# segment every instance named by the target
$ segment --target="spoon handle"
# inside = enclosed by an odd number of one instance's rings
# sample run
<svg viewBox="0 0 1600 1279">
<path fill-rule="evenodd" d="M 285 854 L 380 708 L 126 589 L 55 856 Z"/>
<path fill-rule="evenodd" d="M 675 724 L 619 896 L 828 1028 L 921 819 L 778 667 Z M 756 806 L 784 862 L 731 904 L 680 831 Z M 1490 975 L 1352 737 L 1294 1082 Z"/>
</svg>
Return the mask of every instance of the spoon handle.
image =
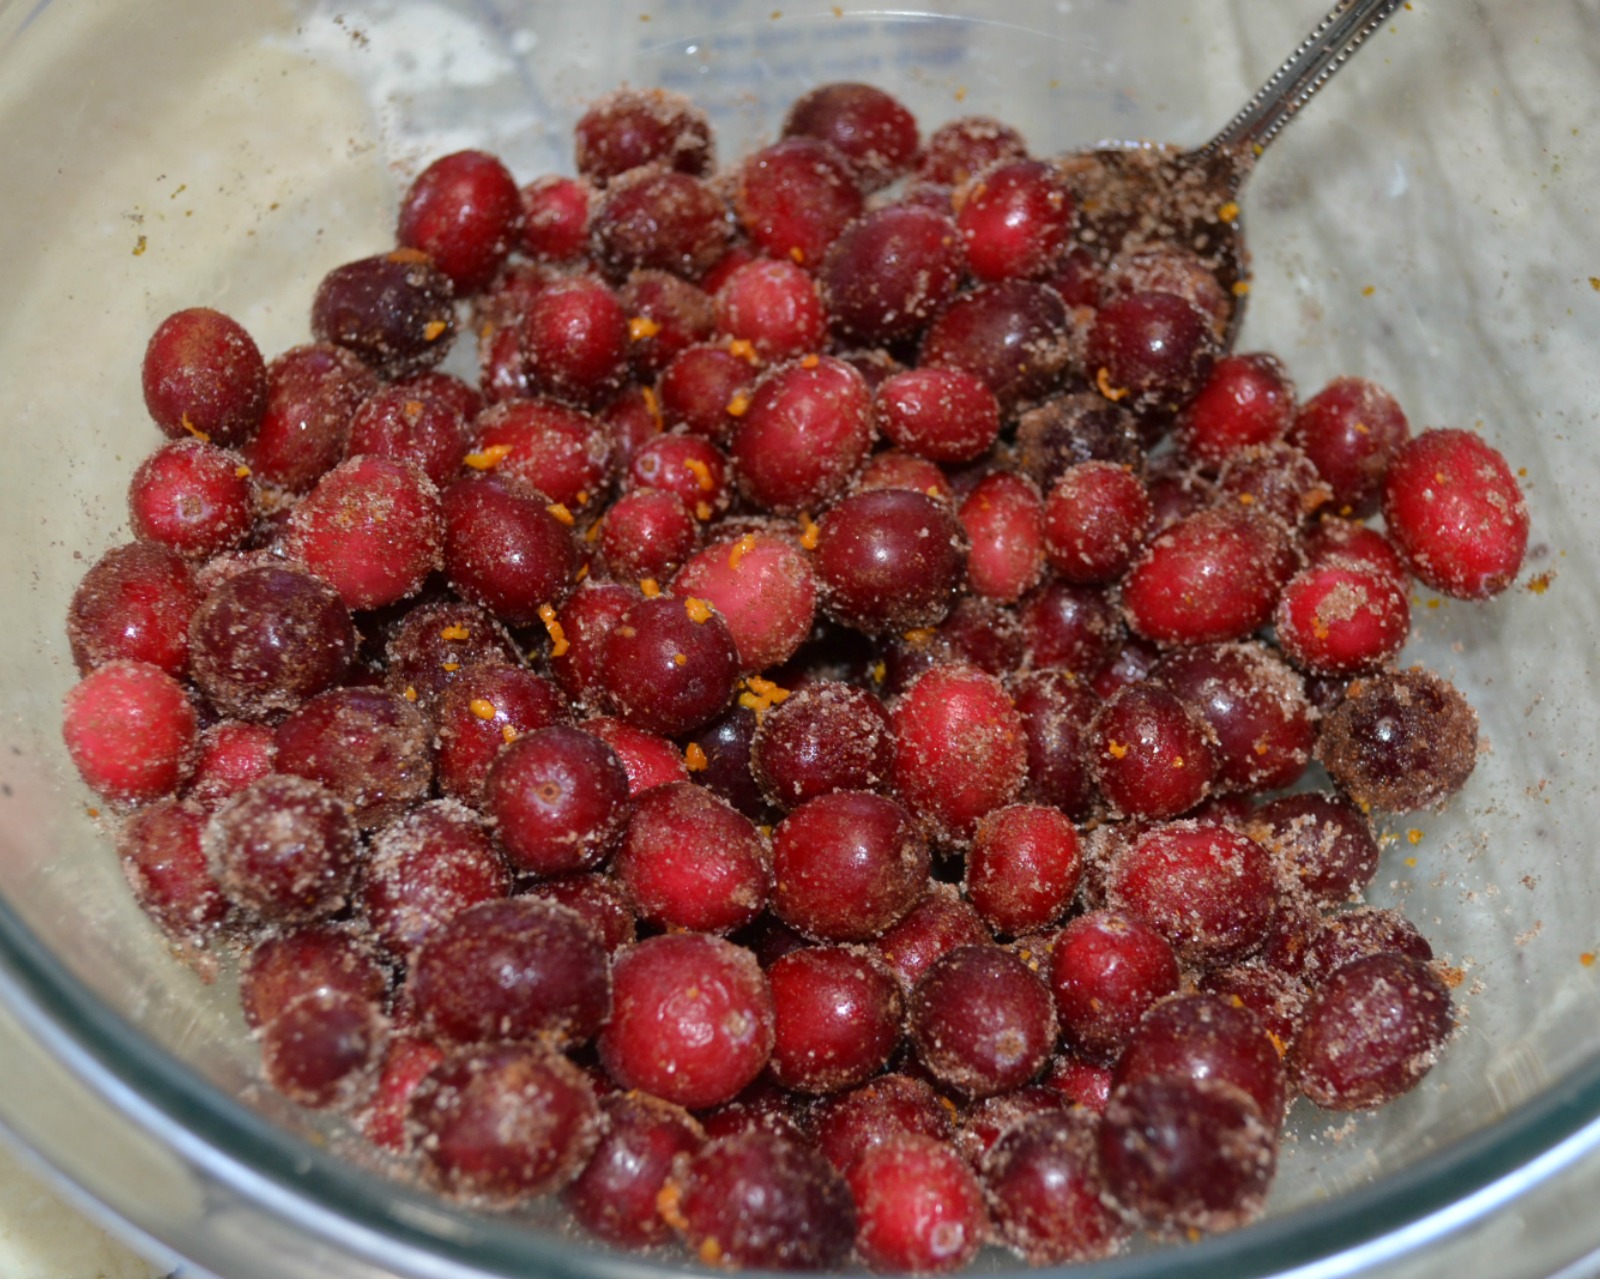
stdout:
<svg viewBox="0 0 1600 1279">
<path fill-rule="evenodd" d="M 1340 0 L 1282 66 L 1273 74 L 1244 107 L 1217 135 L 1197 150 L 1200 155 L 1248 150 L 1257 156 L 1375 30 L 1399 7 L 1403 0 Z"/>
</svg>

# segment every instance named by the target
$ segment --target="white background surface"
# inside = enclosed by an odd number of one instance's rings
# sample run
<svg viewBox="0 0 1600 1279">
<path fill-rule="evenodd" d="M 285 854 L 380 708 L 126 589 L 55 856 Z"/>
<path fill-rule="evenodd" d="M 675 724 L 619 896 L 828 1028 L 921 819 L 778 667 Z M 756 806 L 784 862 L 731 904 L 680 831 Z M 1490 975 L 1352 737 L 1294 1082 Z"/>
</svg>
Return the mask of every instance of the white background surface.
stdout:
<svg viewBox="0 0 1600 1279">
<path fill-rule="evenodd" d="M 40 1181 L 12 1154 L 0 1145 L 0 1275 L 7 1279 L 160 1279 L 164 1273 L 93 1225 Z"/>
</svg>

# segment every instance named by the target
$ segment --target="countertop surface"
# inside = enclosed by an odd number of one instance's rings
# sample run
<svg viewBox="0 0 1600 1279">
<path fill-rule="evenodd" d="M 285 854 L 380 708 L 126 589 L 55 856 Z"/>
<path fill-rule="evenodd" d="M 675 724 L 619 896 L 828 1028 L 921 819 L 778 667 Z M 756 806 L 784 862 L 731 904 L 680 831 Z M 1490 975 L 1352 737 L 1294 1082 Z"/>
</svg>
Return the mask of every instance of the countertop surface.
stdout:
<svg viewBox="0 0 1600 1279">
<path fill-rule="evenodd" d="M 91 1222 L 30 1171 L 16 1156 L 0 1145 L 0 1275 L 7 1279 L 164 1279 L 166 1272 L 144 1259 Z"/>
</svg>

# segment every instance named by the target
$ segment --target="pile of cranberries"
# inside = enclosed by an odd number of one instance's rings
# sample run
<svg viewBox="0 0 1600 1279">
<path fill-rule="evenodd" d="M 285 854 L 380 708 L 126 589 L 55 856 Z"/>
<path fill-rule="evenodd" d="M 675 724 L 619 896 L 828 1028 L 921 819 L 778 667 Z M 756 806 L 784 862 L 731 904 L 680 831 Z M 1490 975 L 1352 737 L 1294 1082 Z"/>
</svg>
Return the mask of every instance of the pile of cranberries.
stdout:
<svg viewBox="0 0 1600 1279">
<path fill-rule="evenodd" d="M 1390 394 L 1352 377 L 1302 399 L 1276 358 L 1227 350 L 1237 299 L 1184 244 L 1150 236 L 1082 158 L 1037 159 L 1003 123 L 964 117 L 928 135 L 881 89 L 833 83 L 796 101 L 776 142 L 721 170 L 705 115 L 672 93 L 619 91 L 577 124 L 577 173 L 519 185 L 496 158 L 469 150 L 436 160 L 404 195 L 395 248 L 330 271 L 311 301 L 311 341 L 266 361 L 239 323 L 203 307 L 167 317 L 143 357 L 144 398 L 167 440 L 137 467 L 129 493 L 133 537 L 93 565 L 70 603 L 69 640 L 83 678 L 65 700 L 65 741 L 86 783 L 118 813 L 119 854 L 139 903 L 193 963 L 233 955 L 267 1080 L 296 1103 L 342 1112 L 407 1172 L 476 1207 L 510 1208 L 552 1193 L 598 1238 L 736 1267 L 949 1271 L 991 1241 L 1041 1264 L 1112 1254 L 1138 1229 L 1173 1237 L 1236 1227 L 1262 1210 L 1290 1101 L 1364 1111 L 1412 1088 L 1453 1033 L 1450 988 L 1425 939 L 1400 913 L 1361 904 L 1381 859 L 1375 816 L 1437 805 L 1465 783 L 1479 746 L 1474 711 L 1446 679 L 1400 662 L 1414 584 L 1471 601 L 1502 591 L 1522 564 L 1529 517 L 1506 461 L 1470 431 L 1412 428 Z M 477 384 L 438 369 L 462 335 L 477 348 Z"/>
</svg>

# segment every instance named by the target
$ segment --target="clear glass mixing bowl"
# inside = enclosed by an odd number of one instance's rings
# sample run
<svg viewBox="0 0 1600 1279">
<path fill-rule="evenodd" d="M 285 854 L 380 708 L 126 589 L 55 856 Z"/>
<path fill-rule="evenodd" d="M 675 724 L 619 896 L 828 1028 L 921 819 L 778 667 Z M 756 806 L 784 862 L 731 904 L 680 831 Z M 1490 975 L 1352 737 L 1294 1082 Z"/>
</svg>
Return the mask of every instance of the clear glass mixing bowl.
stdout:
<svg viewBox="0 0 1600 1279">
<path fill-rule="evenodd" d="M 1223 121 L 1319 16 L 1324 0 L 955 0 L 901 7 L 766 0 L 407 0 L 290 4 L 284 0 L 0 1 L 1 365 L 6 452 L 0 467 L 1 607 L 19 623 L 0 663 L 0 1120 L 155 1252 L 225 1276 L 646 1275 L 654 1264 L 592 1248 L 544 1221 L 476 1217 L 384 1180 L 345 1149 L 343 1134 L 263 1094 L 227 977 L 209 988 L 171 958 L 125 894 L 108 840 L 59 746 L 59 703 L 74 676 L 61 629 L 67 598 L 89 560 L 125 536 L 123 496 L 130 467 L 157 439 L 139 400 L 138 364 L 146 334 L 171 310 L 203 302 L 235 314 L 271 353 L 304 339 L 309 294 L 326 268 L 389 245 L 396 194 L 427 158 L 470 143 L 501 152 L 522 179 L 569 166 L 569 129 L 586 99 L 621 82 L 682 88 L 710 108 L 725 158 L 772 134 L 787 99 L 819 80 L 870 79 L 896 88 L 928 126 L 957 113 L 991 113 L 1018 123 L 1039 155 L 1115 137 L 1197 142 Z M 1464 1027 L 1447 1058 L 1414 1096 L 1355 1124 L 1298 1111 L 1268 1218 L 1242 1233 L 1111 1262 L 1092 1274 L 1548 1273 L 1600 1241 L 1585 1195 L 1599 1180 L 1592 1123 L 1600 1111 L 1600 864 L 1595 860 L 1597 677 L 1596 452 L 1600 403 L 1600 136 L 1592 119 L 1600 12 L 1593 0 L 1415 0 L 1268 155 L 1245 198 L 1257 269 L 1242 346 L 1280 352 L 1306 393 L 1340 372 L 1374 377 L 1397 393 L 1415 424 L 1477 427 L 1522 467 L 1534 515 L 1533 558 L 1521 584 L 1487 607 L 1425 600 L 1411 652 L 1472 690 L 1489 746 L 1469 790 L 1449 812 L 1410 819 L 1387 854 L 1374 898 L 1402 905 L 1465 976 L 1457 993 Z"/>
</svg>

